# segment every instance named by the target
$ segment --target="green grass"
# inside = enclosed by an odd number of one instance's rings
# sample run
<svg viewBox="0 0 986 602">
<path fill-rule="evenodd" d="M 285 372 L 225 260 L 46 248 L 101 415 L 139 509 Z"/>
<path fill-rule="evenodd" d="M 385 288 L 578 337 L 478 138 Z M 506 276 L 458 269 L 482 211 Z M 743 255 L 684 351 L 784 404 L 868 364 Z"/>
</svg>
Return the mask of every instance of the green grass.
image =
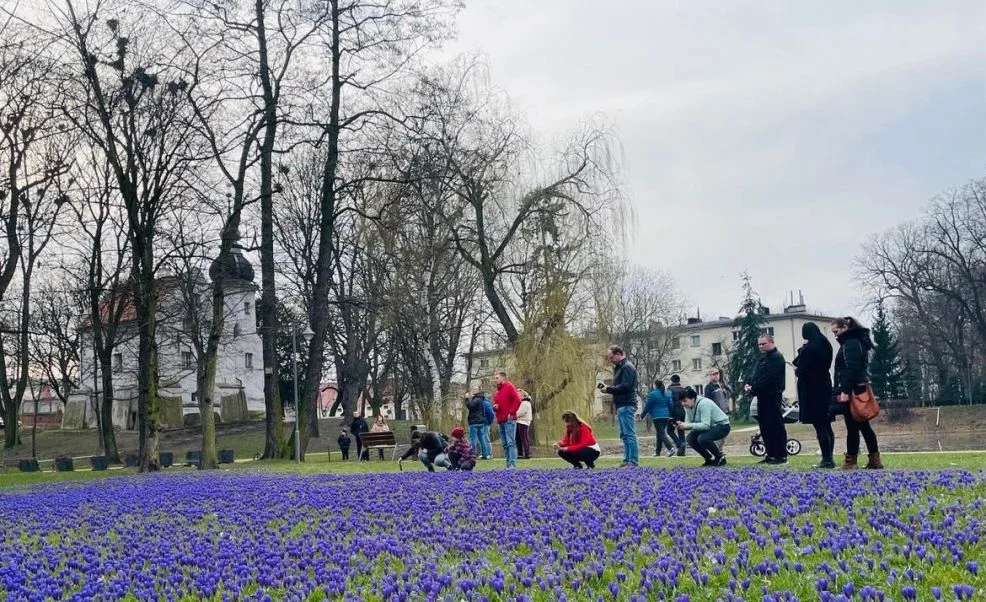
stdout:
<svg viewBox="0 0 986 602">
<path fill-rule="evenodd" d="M 399 472 L 397 462 L 374 459 L 369 462 L 341 462 L 335 453 L 331 462 L 323 452 L 308 455 L 305 462 L 299 464 L 288 460 L 238 462 L 232 465 L 222 465 L 219 471 L 281 473 L 310 475 L 321 474 L 353 474 Z M 986 467 L 986 452 L 966 453 L 898 453 L 884 454 L 884 463 L 888 469 L 919 470 L 933 470 L 954 469 L 979 470 Z M 118 469 L 96 472 L 87 469 L 68 472 L 19 473 L 15 468 L 0 472 L 0 489 L 22 487 L 36 484 L 73 481 L 84 481 L 138 474 L 135 469 Z M 677 467 L 699 467 L 701 459 L 692 455 L 681 458 L 641 458 L 641 465 L 645 467 L 670 468 Z M 563 460 L 555 458 L 537 458 L 518 462 L 519 469 L 571 469 Z M 787 467 L 764 467 L 763 470 L 812 470 L 811 465 L 818 461 L 817 456 L 797 456 L 791 458 Z M 729 458 L 728 470 L 754 466 L 759 459 L 750 456 Z M 503 460 L 496 460 L 480 461 L 477 470 L 503 469 Z M 596 462 L 598 469 L 616 468 L 619 464 L 619 458 L 605 457 Z M 408 460 L 403 463 L 404 472 L 425 472 L 424 467 L 416 460 Z M 165 469 L 164 474 L 191 473 L 196 469 L 181 467 Z"/>
</svg>

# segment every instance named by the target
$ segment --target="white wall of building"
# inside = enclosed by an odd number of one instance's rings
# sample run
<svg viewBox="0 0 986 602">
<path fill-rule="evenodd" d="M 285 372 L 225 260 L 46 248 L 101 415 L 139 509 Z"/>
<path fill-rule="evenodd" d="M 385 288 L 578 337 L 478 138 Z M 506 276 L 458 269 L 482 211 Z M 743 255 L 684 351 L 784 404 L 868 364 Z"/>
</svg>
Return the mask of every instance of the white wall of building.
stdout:
<svg viewBox="0 0 986 602">
<path fill-rule="evenodd" d="M 262 344 L 256 325 L 256 286 L 238 286 L 227 291 L 226 299 L 227 312 L 219 352 L 214 400 L 218 412 L 220 393 L 229 394 L 234 387 L 242 387 L 249 411 L 264 412 Z M 159 383 L 167 394 L 181 394 L 185 414 L 198 412 L 195 347 L 180 336 L 182 327 L 178 311 L 168 311 L 169 303 L 176 303 L 174 298 L 163 301 L 157 332 L 159 372 Z M 113 361 L 114 390 L 136 389 L 138 344 L 136 322 L 121 324 Z M 93 360 L 91 332 L 82 332 L 82 355 L 80 368 L 81 386 L 88 390 L 101 388 L 98 380 L 94 383 Z M 207 306 L 201 311 L 212 313 Z"/>
<path fill-rule="evenodd" d="M 684 326 L 679 337 L 679 349 L 673 349 L 671 357 L 673 364 L 671 372 L 679 374 L 683 385 L 696 387 L 707 383 L 709 370 L 717 364 L 727 366 L 727 355 L 732 344 L 735 330 L 731 319 L 706 322 Z M 797 399 L 796 382 L 792 362 L 803 343 L 801 328 L 807 322 L 814 322 L 833 344 L 834 349 L 838 349 L 838 345 L 830 329 L 831 318 L 799 312 L 765 316 L 767 329 L 773 336 L 778 349 L 787 363 L 786 387 L 783 396 L 792 401 Z M 722 355 L 714 356 L 714 344 L 721 346 Z"/>
</svg>

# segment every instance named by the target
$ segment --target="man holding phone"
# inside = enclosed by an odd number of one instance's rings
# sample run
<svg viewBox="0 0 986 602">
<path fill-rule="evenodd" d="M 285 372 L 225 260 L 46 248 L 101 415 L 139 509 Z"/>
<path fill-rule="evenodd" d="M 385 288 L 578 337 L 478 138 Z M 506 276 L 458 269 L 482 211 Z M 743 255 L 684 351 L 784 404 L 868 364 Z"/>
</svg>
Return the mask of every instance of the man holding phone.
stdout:
<svg viewBox="0 0 986 602">
<path fill-rule="evenodd" d="M 612 395 L 613 401 L 617 416 L 620 435 L 624 449 L 623 461 L 619 467 L 639 466 L 639 450 L 636 432 L 637 396 L 637 374 L 634 366 L 627 359 L 623 350 L 618 346 L 614 345 L 609 348 L 606 358 L 614 365 L 614 374 L 613 383 L 610 387 L 600 383 L 596 386 L 604 393 Z"/>
</svg>

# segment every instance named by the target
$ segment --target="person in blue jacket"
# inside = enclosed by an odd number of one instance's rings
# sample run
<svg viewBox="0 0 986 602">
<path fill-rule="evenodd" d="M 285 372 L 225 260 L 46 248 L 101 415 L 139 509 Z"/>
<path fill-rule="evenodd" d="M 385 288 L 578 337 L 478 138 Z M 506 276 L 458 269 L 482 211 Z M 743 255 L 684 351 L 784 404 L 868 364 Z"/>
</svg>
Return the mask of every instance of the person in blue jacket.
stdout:
<svg viewBox="0 0 986 602">
<path fill-rule="evenodd" d="M 495 412 L 489 397 L 484 395 L 484 414 L 486 422 L 485 428 L 481 434 L 481 439 L 483 442 L 485 454 L 479 458 L 487 460 L 492 459 L 492 448 L 490 434 L 491 425 L 495 422 Z"/>
<path fill-rule="evenodd" d="M 667 429 L 668 423 L 671 417 L 671 409 L 673 398 L 670 392 L 666 390 L 663 381 L 656 380 L 645 401 L 641 414 L 642 420 L 652 420 L 656 431 L 655 456 L 661 456 L 662 444 L 669 450 L 675 450 L 678 446 L 671 438 Z"/>
</svg>

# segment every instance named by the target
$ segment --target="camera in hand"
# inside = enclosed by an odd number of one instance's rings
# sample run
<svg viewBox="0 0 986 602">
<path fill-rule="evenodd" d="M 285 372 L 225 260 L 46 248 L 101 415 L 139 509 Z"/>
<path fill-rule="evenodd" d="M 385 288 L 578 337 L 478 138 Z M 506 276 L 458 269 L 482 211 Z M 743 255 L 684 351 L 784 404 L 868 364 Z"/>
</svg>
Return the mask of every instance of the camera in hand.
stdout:
<svg viewBox="0 0 986 602">
<path fill-rule="evenodd" d="M 598 390 L 602 390 L 605 388 L 605 384 L 602 382 L 598 382 L 597 385 L 596 384 Z"/>
</svg>

